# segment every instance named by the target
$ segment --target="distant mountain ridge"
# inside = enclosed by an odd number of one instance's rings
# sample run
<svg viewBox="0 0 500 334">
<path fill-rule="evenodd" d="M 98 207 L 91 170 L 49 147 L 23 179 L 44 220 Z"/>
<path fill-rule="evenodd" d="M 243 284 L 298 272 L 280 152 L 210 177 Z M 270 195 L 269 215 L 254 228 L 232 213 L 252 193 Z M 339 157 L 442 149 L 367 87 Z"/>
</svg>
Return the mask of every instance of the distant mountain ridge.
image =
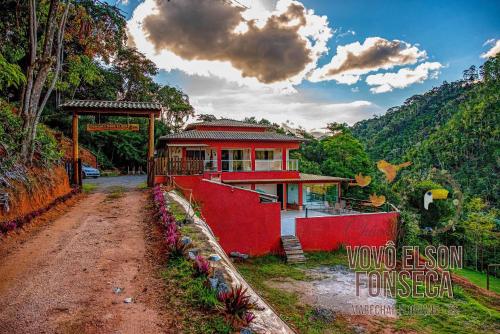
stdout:
<svg viewBox="0 0 500 334">
<path fill-rule="evenodd" d="M 395 163 L 409 160 L 413 162 L 412 170 L 419 172 L 434 167 L 450 171 L 455 179 L 460 183 L 464 192 L 471 196 L 479 196 L 495 204 L 499 202 L 500 190 L 498 179 L 500 166 L 500 57 L 499 54 L 481 66 L 479 72 L 472 67 L 463 73 L 477 72 L 466 79 L 450 83 L 446 82 L 424 94 L 412 96 L 401 106 L 389 109 L 385 115 L 356 123 L 351 129 L 353 133 L 364 145 L 369 156 L 374 160 L 384 159 Z"/>
</svg>

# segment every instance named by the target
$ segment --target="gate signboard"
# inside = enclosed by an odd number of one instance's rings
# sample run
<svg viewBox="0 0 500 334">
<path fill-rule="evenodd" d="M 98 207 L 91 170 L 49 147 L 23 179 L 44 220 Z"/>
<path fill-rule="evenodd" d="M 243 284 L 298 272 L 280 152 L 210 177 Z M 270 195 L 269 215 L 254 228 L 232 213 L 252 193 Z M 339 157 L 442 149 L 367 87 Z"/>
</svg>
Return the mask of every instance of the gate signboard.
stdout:
<svg viewBox="0 0 500 334">
<path fill-rule="evenodd" d="M 109 123 L 103 123 L 101 124 L 87 124 L 87 131 L 91 132 L 106 131 L 139 131 L 139 124 L 131 124 Z"/>
</svg>

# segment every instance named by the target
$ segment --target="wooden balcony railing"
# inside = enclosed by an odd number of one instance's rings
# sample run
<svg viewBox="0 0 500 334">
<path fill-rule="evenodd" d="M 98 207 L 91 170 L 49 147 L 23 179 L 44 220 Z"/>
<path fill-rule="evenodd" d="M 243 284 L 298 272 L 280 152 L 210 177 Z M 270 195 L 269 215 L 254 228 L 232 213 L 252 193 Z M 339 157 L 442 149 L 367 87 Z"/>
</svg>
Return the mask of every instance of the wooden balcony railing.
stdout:
<svg viewBox="0 0 500 334">
<path fill-rule="evenodd" d="M 201 159 L 184 159 L 176 158 L 157 157 L 155 160 L 155 175 L 196 175 L 203 174 L 205 168 L 214 169 L 205 160 Z M 212 165 L 215 164 L 215 170 L 217 170 L 216 166 L 217 162 L 213 160 Z"/>
<path fill-rule="evenodd" d="M 196 175 L 203 174 L 203 172 L 217 172 L 218 170 L 217 160 L 189 159 L 159 157 L 155 157 L 154 160 L 154 167 L 155 175 Z M 226 172 L 247 171 L 252 171 L 252 164 L 251 160 L 222 160 L 222 171 Z M 282 160 L 255 160 L 255 171 L 277 171 L 284 170 L 282 164 Z M 286 166 L 288 171 L 294 171 L 298 170 L 298 160 L 288 160 Z"/>
</svg>

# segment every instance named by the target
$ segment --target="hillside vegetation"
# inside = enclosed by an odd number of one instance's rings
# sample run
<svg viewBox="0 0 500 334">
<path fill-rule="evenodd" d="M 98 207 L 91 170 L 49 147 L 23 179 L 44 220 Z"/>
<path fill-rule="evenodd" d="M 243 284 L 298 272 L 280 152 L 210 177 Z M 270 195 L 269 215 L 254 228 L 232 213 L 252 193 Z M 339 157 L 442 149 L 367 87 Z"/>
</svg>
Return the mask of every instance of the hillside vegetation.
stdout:
<svg viewBox="0 0 500 334">
<path fill-rule="evenodd" d="M 425 245 L 429 244 L 464 245 L 465 264 L 480 271 L 485 270 L 487 264 L 499 262 L 500 230 L 498 205 L 500 190 L 498 179 L 500 156 L 500 55 L 488 60 L 477 71 L 473 66 L 464 72 L 464 79 L 453 83 L 446 83 L 424 94 L 411 97 L 400 107 L 391 108 L 386 115 L 356 123 L 351 129 L 352 134 L 360 140 L 373 163 L 382 159 L 395 163 L 411 161 L 413 165 L 402 170 L 393 184 L 378 184 L 378 189 L 382 189 L 391 201 L 398 205 L 402 212 L 401 244 Z M 447 200 L 435 201 L 427 210 L 423 208 L 423 196 L 428 190 L 444 188 L 450 192 Z"/>
<path fill-rule="evenodd" d="M 464 192 L 472 196 L 478 196 L 494 204 L 498 203 L 500 191 L 496 177 L 498 173 L 500 146 L 500 111 L 499 56 L 486 62 L 481 68 L 480 73 L 473 67 L 464 72 L 464 79 L 451 83 L 446 82 L 424 94 L 411 97 L 401 106 L 390 108 L 385 115 L 359 122 L 352 127 L 353 134 L 365 144 L 366 151 L 374 161 L 382 159 L 394 162 L 412 161 L 414 165 L 413 169 L 420 171 L 433 167 L 450 171 L 456 181 L 460 183 Z"/>
</svg>

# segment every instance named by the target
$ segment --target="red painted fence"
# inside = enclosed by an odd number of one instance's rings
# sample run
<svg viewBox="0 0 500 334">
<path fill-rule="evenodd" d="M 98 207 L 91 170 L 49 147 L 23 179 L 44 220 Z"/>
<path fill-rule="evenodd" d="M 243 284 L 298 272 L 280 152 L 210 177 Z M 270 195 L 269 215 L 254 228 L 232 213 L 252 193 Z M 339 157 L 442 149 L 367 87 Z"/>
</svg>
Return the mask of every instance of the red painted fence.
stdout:
<svg viewBox="0 0 500 334">
<path fill-rule="evenodd" d="M 370 213 L 340 216 L 333 216 L 302 218 L 296 218 L 296 235 L 300 241 L 304 251 L 328 251 L 337 249 L 342 245 L 359 246 L 363 245 L 372 246 L 382 246 L 389 240 L 395 240 L 399 213 L 395 212 L 388 213 Z"/>
<path fill-rule="evenodd" d="M 260 203 L 260 197 L 257 192 L 238 188 L 203 179 L 199 176 L 173 176 L 175 184 L 183 189 L 184 194 L 188 199 L 191 191 L 196 202 L 200 205 L 202 213 L 207 223 L 218 238 L 221 245 L 226 252 L 238 251 L 252 255 L 262 255 L 270 253 L 278 253 L 280 249 L 280 203 Z"/>
</svg>

